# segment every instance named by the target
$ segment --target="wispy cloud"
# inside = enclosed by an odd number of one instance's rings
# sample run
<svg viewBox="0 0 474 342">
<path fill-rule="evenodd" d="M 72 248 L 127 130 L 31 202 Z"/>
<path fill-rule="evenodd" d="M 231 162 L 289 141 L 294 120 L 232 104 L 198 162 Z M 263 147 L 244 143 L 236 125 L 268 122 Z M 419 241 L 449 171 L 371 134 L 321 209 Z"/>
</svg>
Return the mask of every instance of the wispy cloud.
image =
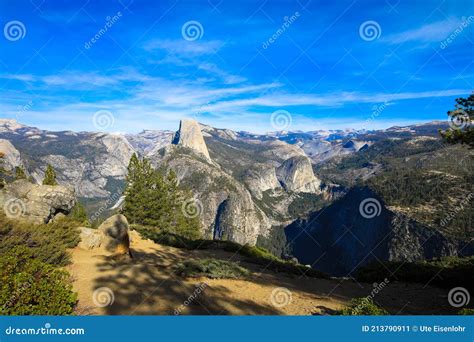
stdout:
<svg viewBox="0 0 474 342">
<path fill-rule="evenodd" d="M 216 40 L 208 41 L 188 41 L 183 39 L 173 40 L 154 39 L 144 44 L 144 49 L 149 52 L 159 50 L 163 50 L 168 53 L 178 55 L 181 57 L 192 57 L 196 56 L 213 54 L 220 50 L 224 46 L 224 42 Z"/>
<path fill-rule="evenodd" d="M 408 42 L 420 42 L 424 43 L 433 42 L 439 42 L 448 36 L 461 22 L 462 20 L 451 17 L 444 20 L 439 21 L 423 25 L 423 26 L 412 29 L 398 33 L 390 35 L 382 39 L 382 41 L 385 41 L 391 44 L 398 44 Z"/>
</svg>

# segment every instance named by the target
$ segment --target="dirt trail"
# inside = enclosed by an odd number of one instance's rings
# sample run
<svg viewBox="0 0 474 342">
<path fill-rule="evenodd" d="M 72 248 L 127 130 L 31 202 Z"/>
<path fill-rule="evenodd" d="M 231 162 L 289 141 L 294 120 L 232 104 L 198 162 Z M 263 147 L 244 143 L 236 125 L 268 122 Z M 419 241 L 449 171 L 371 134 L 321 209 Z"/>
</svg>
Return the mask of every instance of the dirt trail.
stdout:
<svg viewBox="0 0 474 342">
<path fill-rule="evenodd" d="M 254 272 L 247 280 L 212 279 L 204 278 L 183 279 L 175 275 L 173 271 L 175 265 L 184 260 L 209 257 L 237 261 L 241 261 L 241 257 L 228 252 L 211 250 L 189 251 L 157 244 L 133 234 L 131 247 L 134 258 L 130 260 L 117 260 L 101 255 L 99 250 L 84 250 L 77 248 L 71 250 L 73 263 L 67 268 L 73 277 L 73 286 L 79 297 L 78 314 L 147 315 L 172 315 L 176 314 L 213 315 L 265 315 L 272 314 L 295 315 L 325 314 L 341 308 L 347 304 L 351 298 L 367 296 L 373 289 L 373 284 L 362 284 L 349 280 L 334 279 L 328 280 L 294 276 L 266 271 L 260 272 L 260 266 L 243 262 L 242 265 Z M 393 314 L 415 314 L 454 313 L 447 301 L 447 291 L 432 287 L 424 287 L 420 285 L 391 282 L 374 299 L 381 306 Z M 113 296 L 113 304 L 102 307 L 99 305 L 109 303 Z M 94 290 L 105 288 L 97 291 L 94 301 Z"/>
</svg>

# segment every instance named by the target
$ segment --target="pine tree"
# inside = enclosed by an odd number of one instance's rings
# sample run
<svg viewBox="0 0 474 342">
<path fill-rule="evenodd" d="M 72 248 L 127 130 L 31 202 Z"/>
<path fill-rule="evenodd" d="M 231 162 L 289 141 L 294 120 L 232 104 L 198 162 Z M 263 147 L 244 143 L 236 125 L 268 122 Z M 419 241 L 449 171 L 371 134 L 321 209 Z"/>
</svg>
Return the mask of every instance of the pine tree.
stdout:
<svg viewBox="0 0 474 342">
<path fill-rule="evenodd" d="M 6 184 L 6 177 L 8 176 L 8 172 L 4 167 L 4 160 L 5 154 L 2 152 L 0 152 L 0 188 L 3 188 Z"/>
<path fill-rule="evenodd" d="M 153 227 L 160 230 L 160 232 L 178 234 L 192 239 L 200 237 L 200 224 L 199 217 L 187 217 L 183 211 L 183 203 L 190 195 L 179 189 L 176 174 L 171 171 L 167 174 L 161 171 L 153 169 L 150 163 L 146 158 L 140 161 L 134 153 L 131 159 L 128 167 L 127 184 L 125 191 L 125 202 L 123 212 L 130 223 Z"/>
<path fill-rule="evenodd" d="M 25 171 L 21 166 L 17 166 L 16 168 L 15 166 L 15 180 L 27 179 L 27 177 Z"/>
<path fill-rule="evenodd" d="M 48 164 L 46 169 L 44 178 L 42 184 L 45 185 L 53 185 L 53 186 L 58 184 L 56 180 L 56 173 L 50 164 Z"/>
<path fill-rule="evenodd" d="M 474 119 L 474 92 L 467 98 L 457 98 L 456 100 L 455 109 L 447 112 L 453 127 L 445 131 L 440 131 L 441 136 L 449 143 L 455 144 L 460 143 L 469 145 L 471 148 L 474 147 L 474 127 L 472 127 L 472 122 Z"/>
</svg>

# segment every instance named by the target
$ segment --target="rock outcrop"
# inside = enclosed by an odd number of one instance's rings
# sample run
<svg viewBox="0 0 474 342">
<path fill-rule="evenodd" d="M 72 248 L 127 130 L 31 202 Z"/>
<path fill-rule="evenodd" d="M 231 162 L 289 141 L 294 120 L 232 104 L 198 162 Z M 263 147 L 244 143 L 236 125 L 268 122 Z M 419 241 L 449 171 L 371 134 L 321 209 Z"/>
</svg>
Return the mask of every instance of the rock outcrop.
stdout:
<svg viewBox="0 0 474 342">
<path fill-rule="evenodd" d="M 47 223 L 59 213 L 68 214 L 76 203 L 75 190 L 71 187 L 56 185 L 58 186 L 41 185 L 33 184 L 25 180 L 19 180 L 5 186 L 0 192 L 0 205 L 3 209 L 8 217 L 13 218 L 26 220 L 33 223 Z"/>
<path fill-rule="evenodd" d="M 277 170 L 277 176 L 279 181 L 286 190 L 295 192 L 320 193 L 320 189 L 321 181 L 317 178 L 315 176 L 313 172 L 311 163 L 308 157 L 301 156 L 293 157 L 285 161 Z"/>
<path fill-rule="evenodd" d="M 196 197 L 194 200 L 203 226 L 203 235 L 207 238 L 231 240 L 243 244 L 255 244 L 259 235 L 267 235 L 271 225 L 270 221 L 254 202 L 250 193 L 244 185 L 237 181 L 218 166 L 204 161 L 180 146 L 171 145 L 150 158 L 155 167 L 164 167 L 175 172 L 181 185 L 190 188 Z"/>
<path fill-rule="evenodd" d="M 86 250 L 99 248 L 107 255 L 130 255 L 130 239 L 128 222 L 125 216 L 118 214 L 120 215 L 115 215 L 109 218 L 100 225 L 98 229 L 84 228 L 80 228 L 80 236 L 81 240 L 79 244 L 79 247 Z"/>
<path fill-rule="evenodd" d="M 343 197 L 337 200 L 321 211 L 316 212 L 304 220 L 297 220 L 285 229 L 292 253 L 301 263 L 311 264 L 313 268 L 338 276 L 344 276 L 352 274 L 360 267 L 376 261 L 403 261 L 410 262 L 431 259 L 436 257 L 462 255 L 470 255 L 474 249 L 474 243 L 456 240 L 446 237 L 439 232 L 423 225 L 402 214 L 395 213 L 387 209 L 382 199 L 369 188 L 353 188 Z"/>
<path fill-rule="evenodd" d="M 281 190 L 281 186 L 277 178 L 275 168 L 271 165 L 267 165 L 257 165 L 252 169 L 246 171 L 244 177 L 244 181 L 254 196 L 260 199 L 264 191 L 280 188 Z"/>
<path fill-rule="evenodd" d="M 24 166 L 21 159 L 20 152 L 12 145 L 10 141 L 4 139 L 0 139 L 0 153 L 4 154 L 3 161 L 4 161 L 3 166 L 6 170 L 12 170 L 16 167 L 20 166 Z"/>
<path fill-rule="evenodd" d="M 180 121 L 180 126 L 173 139 L 173 144 L 178 145 L 185 147 L 190 148 L 194 151 L 203 155 L 206 159 L 210 161 L 211 159 L 205 142 L 198 122 L 194 120 L 190 119 L 184 119 Z"/>
</svg>

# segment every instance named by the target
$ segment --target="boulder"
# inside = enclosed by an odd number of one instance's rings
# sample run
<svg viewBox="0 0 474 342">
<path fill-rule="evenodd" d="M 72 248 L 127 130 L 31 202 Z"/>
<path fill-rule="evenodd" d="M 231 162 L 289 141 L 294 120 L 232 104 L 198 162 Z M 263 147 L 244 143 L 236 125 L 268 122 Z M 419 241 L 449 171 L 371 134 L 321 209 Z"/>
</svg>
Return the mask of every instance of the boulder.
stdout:
<svg viewBox="0 0 474 342">
<path fill-rule="evenodd" d="M 113 216 L 109 218 L 100 225 L 98 229 L 104 236 L 104 243 L 103 247 L 109 252 L 116 254 L 128 254 L 130 245 L 129 231 L 129 227 L 127 219 L 124 215 L 119 214 Z"/>
<path fill-rule="evenodd" d="M 34 223 L 47 223 L 53 219 L 58 213 L 68 214 L 76 203 L 76 198 L 74 188 L 60 185 L 54 186 L 33 184 L 25 180 L 18 180 L 8 184 L 0 192 L 0 205 L 8 217 L 18 219 L 22 219 Z"/>
<path fill-rule="evenodd" d="M 86 250 L 99 248 L 103 251 L 105 255 L 130 255 L 130 238 L 128 222 L 124 215 L 114 215 L 101 224 L 98 229 L 84 228 L 80 228 L 80 234 L 81 242 L 79 243 L 79 247 Z"/>
</svg>

